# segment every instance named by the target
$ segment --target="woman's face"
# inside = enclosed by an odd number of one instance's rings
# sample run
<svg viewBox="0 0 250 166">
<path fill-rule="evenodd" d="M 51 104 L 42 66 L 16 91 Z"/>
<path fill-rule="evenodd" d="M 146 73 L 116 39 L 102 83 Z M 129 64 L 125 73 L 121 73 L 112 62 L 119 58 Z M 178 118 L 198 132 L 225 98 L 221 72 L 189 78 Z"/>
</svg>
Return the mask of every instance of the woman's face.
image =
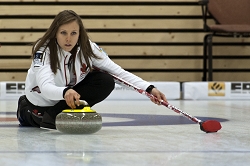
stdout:
<svg viewBox="0 0 250 166">
<path fill-rule="evenodd" d="M 79 26 L 76 20 L 72 22 L 67 24 L 61 25 L 58 29 L 56 36 L 57 42 L 62 49 L 69 52 L 70 51 L 73 49 L 77 42 L 79 37 Z"/>
</svg>

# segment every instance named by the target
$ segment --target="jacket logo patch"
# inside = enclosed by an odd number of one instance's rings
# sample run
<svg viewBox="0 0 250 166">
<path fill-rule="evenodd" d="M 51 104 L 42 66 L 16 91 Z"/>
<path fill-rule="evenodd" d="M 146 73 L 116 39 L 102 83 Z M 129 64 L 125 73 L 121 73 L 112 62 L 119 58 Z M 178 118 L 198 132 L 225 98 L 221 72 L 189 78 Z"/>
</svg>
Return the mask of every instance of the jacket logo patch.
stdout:
<svg viewBox="0 0 250 166">
<path fill-rule="evenodd" d="M 39 51 L 37 51 L 34 56 L 34 61 L 33 59 L 34 63 L 34 67 L 39 67 L 43 65 L 42 58 L 43 60 L 43 52 Z"/>
<path fill-rule="evenodd" d="M 96 48 L 101 52 L 105 53 L 106 57 L 107 56 L 109 55 L 100 47 L 95 43 L 93 43 Z"/>
</svg>

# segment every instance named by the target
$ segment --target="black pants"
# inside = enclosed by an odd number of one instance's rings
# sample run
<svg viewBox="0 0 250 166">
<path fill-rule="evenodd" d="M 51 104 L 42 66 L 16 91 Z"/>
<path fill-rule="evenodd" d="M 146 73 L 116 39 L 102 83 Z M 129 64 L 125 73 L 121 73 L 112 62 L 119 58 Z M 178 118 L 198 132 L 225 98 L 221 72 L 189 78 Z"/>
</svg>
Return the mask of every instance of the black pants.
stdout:
<svg viewBox="0 0 250 166">
<path fill-rule="evenodd" d="M 113 77 L 108 74 L 97 71 L 92 71 L 94 72 L 90 72 L 84 79 L 72 88 L 81 95 L 80 99 L 83 100 L 87 101 L 90 106 L 90 107 L 102 101 L 109 96 L 109 94 L 113 91 L 115 83 L 114 82 Z M 65 100 L 60 100 L 56 105 L 49 107 L 42 107 L 36 106 L 31 103 L 26 99 L 28 107 L 29 108 L 21 112 L 21 117 L 25 122 L 25 126 L 29 126 L 40 127 L 40 122 L 42 121 L 42 117 L 45 111 L 53 118 L 55 119 L 57 115 L 65 109 L 69 109 L 70 108 L 67 104 Z"/>
</svg>

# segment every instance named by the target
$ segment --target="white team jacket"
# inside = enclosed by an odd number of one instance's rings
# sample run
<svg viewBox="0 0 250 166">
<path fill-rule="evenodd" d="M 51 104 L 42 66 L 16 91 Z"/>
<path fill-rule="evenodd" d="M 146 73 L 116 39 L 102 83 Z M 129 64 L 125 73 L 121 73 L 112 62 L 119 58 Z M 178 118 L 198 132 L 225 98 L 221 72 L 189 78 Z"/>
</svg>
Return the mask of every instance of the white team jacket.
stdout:
<svg viewBox="0 0 250 166">
<path fill-rule="evenodd" d="M 71 52 L 62 51 L 62 53 L 58 52 L 59 59 L 60 63 L 60 69 L 57 69 L 56 76 L 52 71 L 50 67 L 50 52 L 48 47 L 43 54 L 42 51 L 38 51 L 35 56 L 33 60 L 30 68 L 28 71 L 25 84 L 25 93 L 28 100 L 33 104 L 39 106 L 52 106 L 56 104 L 59 100 L 63 100 L 63 91 L 67 86 L 70 80 L 70 74 L 68 69 L 67 64 L 71 55 Z M 113 74 L 138 87 L 144 90 L 150 85 L 150 83 L 138 77 L 133 74 L 126 71 L 116 64 L 109 58 L 105 52 L 94 43 L 90 42 L 94 54 L 95 54 L 102 59 L 97 59 L 91 58 L 90 61 L 91 65 L 108 72 Z M 89 71 L 82 67 L 80 60 L 77 57 L 75 61 L 76 80 L 76 84 L 85 78 Z M 79 55 L 79 47 L 77 53 Z M 85 64 L 84 58 L 82 58 Z"/>
</svg>

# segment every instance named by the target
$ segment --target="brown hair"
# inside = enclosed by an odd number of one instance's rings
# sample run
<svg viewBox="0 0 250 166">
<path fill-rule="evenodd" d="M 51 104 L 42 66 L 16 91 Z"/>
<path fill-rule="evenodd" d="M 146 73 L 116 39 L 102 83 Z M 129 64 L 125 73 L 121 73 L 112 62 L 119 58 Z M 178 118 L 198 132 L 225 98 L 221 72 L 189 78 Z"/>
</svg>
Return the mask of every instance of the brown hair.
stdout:
<svg viewBox="0 0 250 166">
<path fill-rule="evenodd" d="M 89 60 L 91 57 L 99 59 L 93 52 L 90 43 L 89 38 L 86 31 L 84 27 L 81 18 L 74 11 L 70 10 L 65 10 L 61 12 L 54 18 L 54 19 L 48 30 L 46 32 L 43 37 L 39 38 L 33 45 L 32 52 L 33 57 L 37 51 L 42 47 L 45 46 L 44 52 L 47 47 L 48 47 L 50 51 L 50 63 L 51 69 L 54 74 L 56 74 L 57 68 L 59 68 L 60 67 L 58 55 L 57 51 L 56 34 L 60 26 L 75 21 L 77 21 L 78 24 L 80 29 L 79 30 L 79 35 L 78 44 L 80 47 L 80 52 L 79 56 L 81 63 L 82 61 L 82 54 L 87 64 L 87 66 L 91 71 L 92 69 Z"/>
</svg>

